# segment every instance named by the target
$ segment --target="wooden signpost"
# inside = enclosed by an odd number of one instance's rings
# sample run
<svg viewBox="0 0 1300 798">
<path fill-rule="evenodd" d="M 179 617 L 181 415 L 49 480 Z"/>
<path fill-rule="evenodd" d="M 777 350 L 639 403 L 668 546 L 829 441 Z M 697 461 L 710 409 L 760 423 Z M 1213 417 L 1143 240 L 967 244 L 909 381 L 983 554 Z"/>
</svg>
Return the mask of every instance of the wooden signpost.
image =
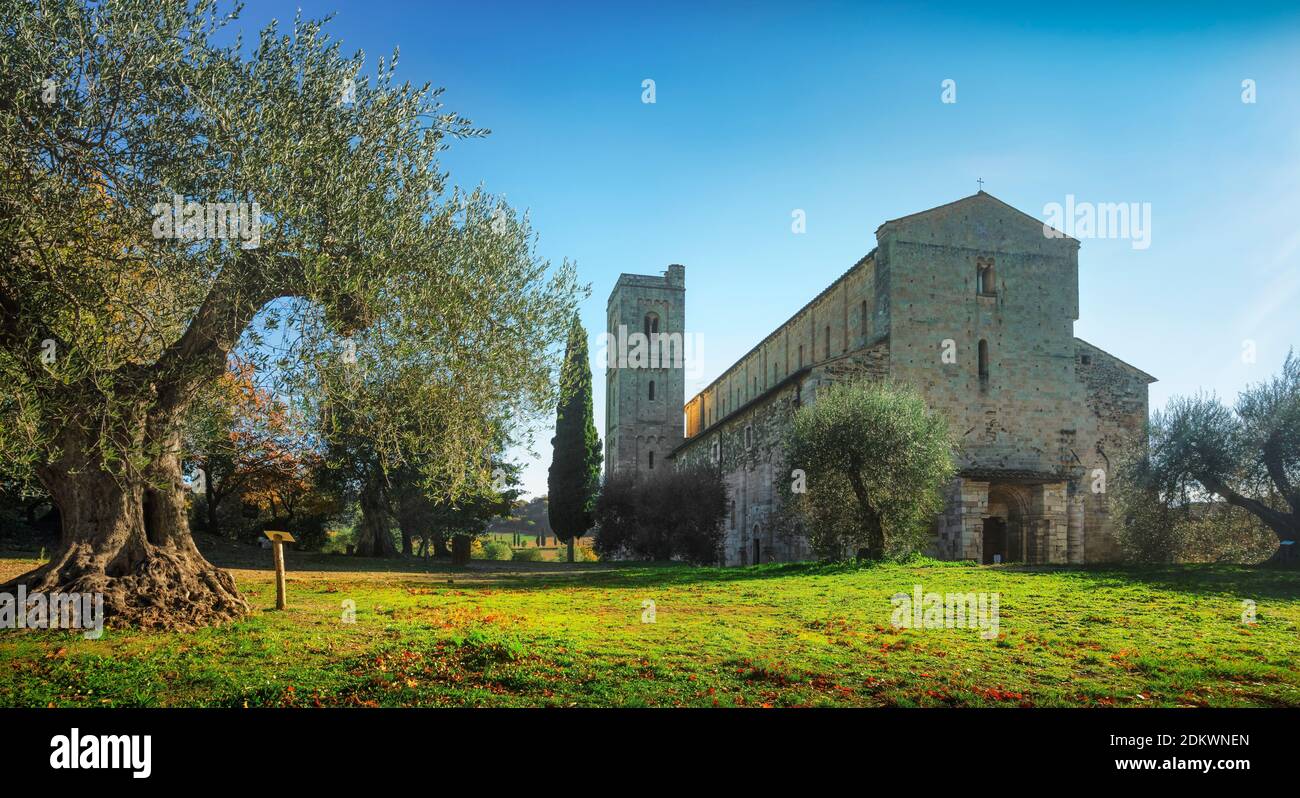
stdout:
<svg viewBox="0 0 1300 798">
<path fill-rule="evenodd" d="M 263 533 L 272 543 L 276 581 L 276 609 L 281 610 L 286 609 L 285 569 L 284 565 L 283 544 L 295 542 L 294 538 L 290 533 L 283 531 L 268 531 Z"/>
</svg>

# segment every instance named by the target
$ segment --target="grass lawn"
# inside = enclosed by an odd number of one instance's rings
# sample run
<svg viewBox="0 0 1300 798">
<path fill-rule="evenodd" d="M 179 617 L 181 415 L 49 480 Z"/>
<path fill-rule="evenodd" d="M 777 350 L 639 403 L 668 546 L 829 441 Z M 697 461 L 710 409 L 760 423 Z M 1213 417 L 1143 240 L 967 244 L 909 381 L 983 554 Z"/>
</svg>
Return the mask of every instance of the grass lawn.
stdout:
<svg viewBox="0 0 1300 798">
<path fill-rule="evenodd" d="M 467 570 L 288 552 L 290 609 L 276 612 L 269 551 L 207 551 L 213 561 L 232 568 L 255 613 L 236 625 L 185 634 L 109 630 L 97 641 L 72 632 L 0 631 L 0 706 L 824 706 L 1300 706 L 1300 574 L 1227 566 L 1189 566 L 1152 569 L 1045 569 L 929 563 L 870 567 L 778 565 L 733 569 L 476 562 Z M 1000 635 L 983 640 L 978 629 L 894 629 L 890 596 L 919 584 L 925 592 L 998 592 Z M 0 561 L 0 582 L 35 565 L 30 554 L 10 554 Z M 1256 624 L 1241 622 L 1244 599 L 1256 601 Z M 355 601 L 355 623 L 343 623 L 345 601 Z M 655 604 L 654 623 L 642 622 L 646 599 Z"/>
</svg>

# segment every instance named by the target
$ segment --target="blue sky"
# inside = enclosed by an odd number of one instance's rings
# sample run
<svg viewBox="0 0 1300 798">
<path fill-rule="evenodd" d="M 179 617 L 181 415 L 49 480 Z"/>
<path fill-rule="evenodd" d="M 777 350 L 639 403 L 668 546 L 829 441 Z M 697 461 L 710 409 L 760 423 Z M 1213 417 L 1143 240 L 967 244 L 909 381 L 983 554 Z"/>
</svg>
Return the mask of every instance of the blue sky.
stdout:
<svg viewBox="0 0 1300 798">
<path fill-rule="evenodd" d="M 457 184 L 483 186 L 531 212 L 543 257 L 573 260 L 593 291 L 581 314 L 590 333 L 603 331 L 605 299 L 620 272 L 657 274 L 673 262 L 687 265 L 687 329 L 703 340 L 703 375 L 686 387 L 688 398 L 873 247 L 879 223 L 973 193 L 981 177 L 986 191 L 1041 219 L 1046 204 L 1065 200 L 1151 203 L 1150 248 L 1136 251 L 1127 240 L 1084 240 L 1080 252 L 1080 316 L 1075 333 L 1159 378 L 1150 391 L 1153 410 L 1172 396 L 1207 389 L 1231 398 L 1246 384 L 1274 373 L 1300 338 L 1300 6 L 1251 3 L 1210 10 L 1181 4 L 1140 10 L 1125 4 L 1046 4 L 964 8 L 911 3 L 592 4 L 253 0 L 242 25 L 338 12 L 331 33 L 373 60 L 400 45 L 399 76 L 446 87 L 445 105 L 494 132 L 485 140 L 455 144 L 444 162 Z M 548 430 L 538 459 L 523 458 L 527 492 L 545 492 Z M 597 428 L 603 430 L 602 367 L 595 363 Z M 791 233 L 792 210 L 806 211 L 807 233 Z M 940 102 L 943 80 L 956 81 L 956 103 Z M 656 81 L 656 103 L 642 103 L 642 80 Z M 1242 103 L 1242 80 L 1255 80 L 1256 103 Z M 1245 340 L 1255 342 L 1256 363 L 1242 362 Z"/>
</svg>

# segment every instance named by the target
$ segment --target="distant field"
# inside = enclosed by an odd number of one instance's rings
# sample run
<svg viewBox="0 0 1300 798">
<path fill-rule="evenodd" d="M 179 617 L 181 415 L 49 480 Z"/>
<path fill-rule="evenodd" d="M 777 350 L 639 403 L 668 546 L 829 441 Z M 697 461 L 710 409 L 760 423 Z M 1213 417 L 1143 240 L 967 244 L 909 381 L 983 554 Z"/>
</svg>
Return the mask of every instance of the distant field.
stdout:
<svg viewBox="0 0 1300 798">
<path fill-rule="evenodd" d="M 530 533 L 520 533 L 518 549 L 538 549 L 541 553 L 542 561 L 549 562 L 567 562 L 567 544 L 560 543 L 552 534 L 545 537 L 545 545 L 538 546 L 538 535 Z M 489 532 L 484 534 L 482 538 L 498 541 L 514 547 L 515 534 L 511 532 Z M 590 553 L 592 544 L 590 537 L 585 537 L 578 540 L 578 546 Z"/>
<path fill-rule="evenodd" d="M 233 571 L 256 612 L 239 624 L 185 635 L 111 630 L 97 642 L 66 632 L 0 631 L 0 705 L 43 706 L 573 706 L 1300 706 L 1300 574 L 1223 566 L 1193 566 L 1135 570 L 1027 569 L 932 563 L 868 567 L 793 565 L 726 569 L 478 562 L 465 571 L 290 552 L 290 610 L 276 613 L 269 552 L 228 545 L 209 554 Z M 926 591 L 998 593 L 999 636 L 983 640 L 978 629 L 895 629 L 891 595 Z M 0 581 L 32 566 L 29 553 L 0 560 Z M 1255 601 L 1256 624 L 1242 623 L 1243 599 Z M 356 602 L 355 624 L 342 622 L 344 601 Z"/>
</svg>

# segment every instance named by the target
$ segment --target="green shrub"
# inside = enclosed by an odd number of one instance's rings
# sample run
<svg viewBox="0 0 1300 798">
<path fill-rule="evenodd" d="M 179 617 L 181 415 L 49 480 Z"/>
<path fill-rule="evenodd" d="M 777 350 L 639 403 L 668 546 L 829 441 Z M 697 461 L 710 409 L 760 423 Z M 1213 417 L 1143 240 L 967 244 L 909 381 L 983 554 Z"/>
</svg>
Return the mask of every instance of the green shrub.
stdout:
<svg viewBox="0 0 1300 798">
<path fill-rule="evenodd" d="M 508 561 L 512 559 L 512 551 L 510 546 L 503 542 L 492 539 L 482 540 L 481 547 L 474 547 L 479 550 L 473 552 L 475 557 L 479 559 L 501 561 Z"/>
<path fill-rule="evenodd" d="M 675 558 L 698 564 L 712 564 L 717 561 L 723 540 L 727 501 L 726 487 L 716 467 L 698 466 L 664 470 L 636 481 L 625 475 L 615 475 L 605 482 L 596 505 L 597 529 L 593 542 L 596 553 L 603 557 L 667 561 Z M 579 560 L 580 547 L 575 547 L 575 561 Z"/>
<path fill-rule="evenodd" d="M 543 558 L 541 550 L 535 547 L 530 548 L 522 548 L 513 550 L 513 561 L 529 562 L 542 561 Z"/>
</svg>

